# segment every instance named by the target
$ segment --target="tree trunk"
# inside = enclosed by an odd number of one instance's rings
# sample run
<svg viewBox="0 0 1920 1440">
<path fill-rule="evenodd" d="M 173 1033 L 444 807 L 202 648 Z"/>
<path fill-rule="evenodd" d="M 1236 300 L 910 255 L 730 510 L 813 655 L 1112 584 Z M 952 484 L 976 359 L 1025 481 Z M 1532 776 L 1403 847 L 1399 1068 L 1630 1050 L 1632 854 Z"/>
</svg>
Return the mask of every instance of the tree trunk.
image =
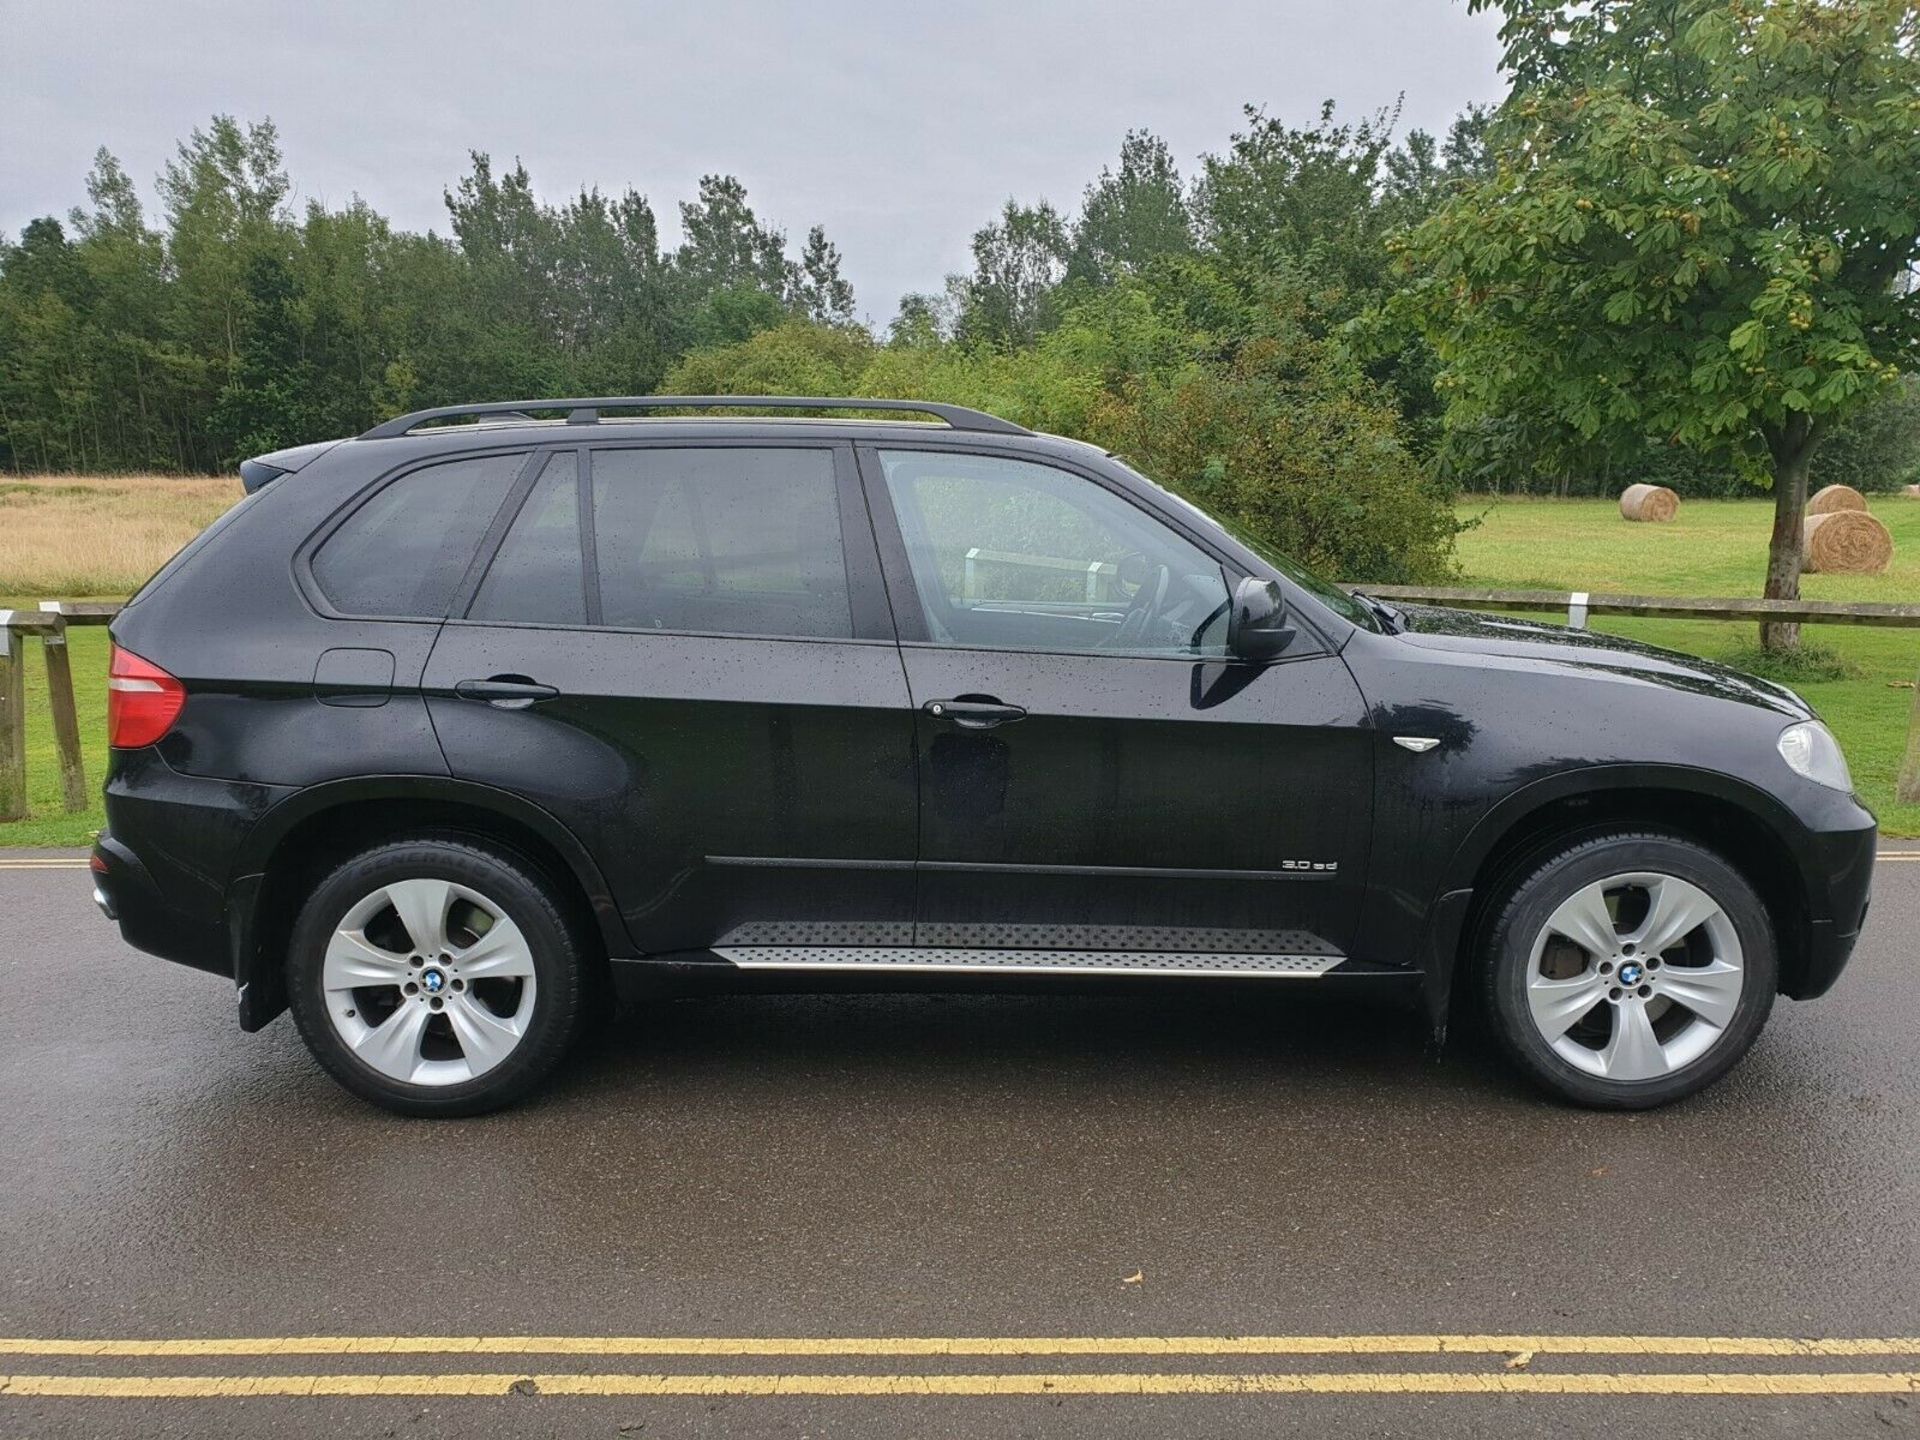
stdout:
<svg viewBox="0 0 1920 1440">
<path fill-rule="evenodd" d="M 1810 464 L 1818 436 L 1811 416 L 1795 413 L 1782 428 L 1769 428 L 1764 434 L 1773 460 L 1775 509 L 1764 592 L 1766 599 L 1799 600 L 1802 562 L 1802 537 Z M 1799 624 L 1763 623 L 1760 628 L 1761 646 L 1768 651 L 1783 652 L 1799 648 Z"/>
</svg>

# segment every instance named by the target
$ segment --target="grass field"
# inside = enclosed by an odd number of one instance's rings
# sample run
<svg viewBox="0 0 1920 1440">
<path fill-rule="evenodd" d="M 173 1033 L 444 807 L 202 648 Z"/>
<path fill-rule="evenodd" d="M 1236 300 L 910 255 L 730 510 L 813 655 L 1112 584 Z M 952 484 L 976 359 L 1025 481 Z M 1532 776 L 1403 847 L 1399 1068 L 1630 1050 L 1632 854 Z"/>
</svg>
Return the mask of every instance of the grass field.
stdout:
<svg viewBox="0 0 1920 1440">
<path fill-rule="evenodd" d="M 0 595 L 72 599 L 84 596 L 125 597 L 170 556 L 234 502 L 243 493 L 237 480 L 224 478 L 35 476 L 0 477 Z"/>
<path fill-rule="evenodd" d="M 1500 587 L 1733 596 L 1757 594 L 1772 511 L 1766 501 L 1684 502 L 1678 520 L 1665 526 L 1624 523 L 1612 501 L 1490 500 L 1479 496 L 1460 505 L 1461 518 L 1476 522 L 1459 541 L 1464 583 Z M 67 599 L 122 597 L 238 495 L 237 482 L 146 477 L 0 479 L 0 605 L 30 608 L 42 596 Z M 1806 629 L 1807 640 L 1833 648 L 1849 669 L 1845 679 L 1791 681 L 1828 720 L 1842 740 L 1860 790 L 1890 835 L 1920 836 L 1920 805 L 1895 805 L 1892 796 L 1920 662 L 1920 631 L 1833 626 Z M 62 813 L 38 641 L 28 641 L 29 820 L 0 827 L 0 845 L 82 845 L 104 821 L 97 802 L 81 816 Z M 1873 506 L 1895 535 L 1896 563 L 1884 576 L 1806 578 L 1809 599 L 1920 601 L 1920 500 L 1881 498 Z M 103 628 L 70 632 L 89 787 L 97 792 L 104 769 L 104 678 L 108 646 Z M 1599 617 L 1593 627 L 1704 656 L 1736 659 L 1754 641 L 1753 626 L 1707 622 L 1615 620 Z"/>
</svg>

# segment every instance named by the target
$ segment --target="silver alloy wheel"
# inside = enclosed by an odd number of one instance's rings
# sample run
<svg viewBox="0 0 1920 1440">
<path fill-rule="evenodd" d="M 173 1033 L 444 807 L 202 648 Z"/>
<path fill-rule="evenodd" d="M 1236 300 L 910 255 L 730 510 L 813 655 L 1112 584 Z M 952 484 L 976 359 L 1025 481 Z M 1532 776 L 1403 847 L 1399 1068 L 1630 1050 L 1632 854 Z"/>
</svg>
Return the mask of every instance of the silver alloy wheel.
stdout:
<svg viewBox="0 0 1920 1440">
<path fill-rule="evenodd" d="M 365 1063 L 388 1078 L 416 1085 L 445 1086 L 474 1079 L 497 1067 L 518 1047 L 533 1016 L 537 990 L 532 954 L 522 933 L 499 905 L 470 887 L 439 879 L 417 878 L 385 884 L 351 906 L 330 938 L 321 968 L 327 1014 L 341 1040 Z"/>
<path fill-rule="evenodd" d="M 1700 887 L 1672 875 L 1634 871 L 1584 885 L 1555 909 L 1533 943 L 1526 972 L 1527 1000 L 1536 1028 L 1556 1054 L 1583 1071 L 1608 1080 L 1631 1082 L 1658 1079 L 1700 1059 L 1719 1040 L 1736 1014 L 1745 980 L 1742 948 L 1735 927 L 1722 906 Z"/>
</svg>

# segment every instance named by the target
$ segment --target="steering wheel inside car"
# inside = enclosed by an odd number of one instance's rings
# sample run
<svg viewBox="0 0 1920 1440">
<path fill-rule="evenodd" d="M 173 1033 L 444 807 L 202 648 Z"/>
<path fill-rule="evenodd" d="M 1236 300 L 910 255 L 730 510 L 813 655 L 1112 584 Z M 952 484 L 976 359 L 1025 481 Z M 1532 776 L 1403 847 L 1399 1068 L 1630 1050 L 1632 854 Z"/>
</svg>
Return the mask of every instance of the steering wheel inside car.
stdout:
<svg viewBox="0 0 1920 1440">
<path fill-rule="evenodd" d="M 1161 564 L 1152 566 L 1151 574 L 1142 575 L 1141 582 L 1136 587 L 1122 622 L 1115 633 L 1105 644 L 1105 648 L 1131 648 L 1139 644 L 1161 612 L 1169 591 L 1172 573 L 1170 566 Z M 1151 563 L 1137 553 L 1120 562 L 1120 572 L 1123 579 L 1135 568 L 1142 568 Z"/>
</svg>

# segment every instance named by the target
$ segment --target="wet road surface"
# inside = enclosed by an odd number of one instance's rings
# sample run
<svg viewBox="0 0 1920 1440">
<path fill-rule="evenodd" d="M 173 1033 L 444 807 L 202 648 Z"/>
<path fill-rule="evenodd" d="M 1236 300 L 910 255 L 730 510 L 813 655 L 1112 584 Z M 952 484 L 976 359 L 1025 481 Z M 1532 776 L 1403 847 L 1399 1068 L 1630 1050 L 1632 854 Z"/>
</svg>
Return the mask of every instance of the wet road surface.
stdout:
<svg viewBox="0 0 1920 1440">
<path fill-rule="evenodd" d="M 1638 1117 L 1581 1113 L 1538 1098 L 1478 1047 L 1430 1062 L 1411 1017 L 1313 1001 L 1299 989 L 1090 997 L 761 997 L 679 1001 L 619 1021 L 535 1101 L 502 1115 L 454 1124 L 396 1120 L 350 1099 L 310 1063 L 285 1017 L 256 1037 L 237 1031 L 228 985 L 131 952 L 91 908 L 85 870 L 0 857 L 0 1337 L 0 1435 L 1015 1435 L 1920 1434 L 1920 1261 L 1920 858 L 1882 864 L 1867 938 L 1833 996 L 1780 1007 L 1747 1063 L 1697 1101 Z M 1647 1336 L 1896 1340 L 1860 1347 L 1650 1345 Z M 101 1355 L 49 1342 L 138 1341 Z"/>
</svg>

